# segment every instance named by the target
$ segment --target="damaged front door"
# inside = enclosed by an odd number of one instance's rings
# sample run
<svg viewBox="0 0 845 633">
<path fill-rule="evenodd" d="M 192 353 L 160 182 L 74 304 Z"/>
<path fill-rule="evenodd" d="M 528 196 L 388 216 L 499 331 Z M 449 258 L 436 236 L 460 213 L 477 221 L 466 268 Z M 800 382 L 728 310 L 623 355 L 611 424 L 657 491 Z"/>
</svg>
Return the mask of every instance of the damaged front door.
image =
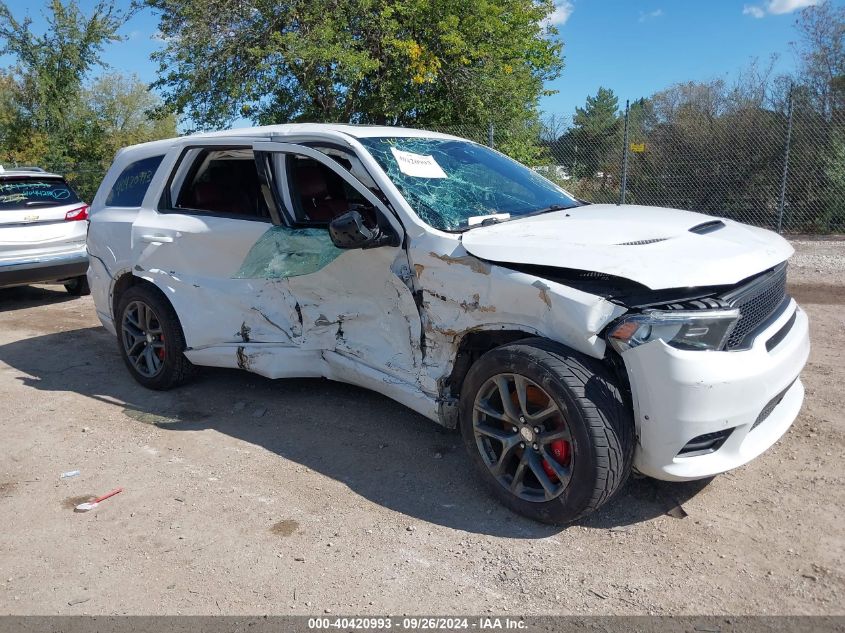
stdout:
<svg viewBox="0 0 845 633">
<path fill-rule="evenodd" d="M 285 216 L 276 248 L 266 251 L 263 256 L 275 253 L 278 266 L 266 273 L 285 277 L 301 311 L 303 346 L 320 348 L 330 368 L 329 377 L 356 382 L 365 374 L 395 385 L 400 381 L 412 390 L 423 390 L 420 381 L 422 361 L 420 316 L 411 290 L 407 254 L 402 246 L 383 246 L 367 249 L 338 249 L 329 238 L 328 225 L 331 220 L 352 209 L 357 210 L 371 228 L 380 225 L 397 236 L 396 244 L 401 244 L 402 226 L 378 198 L 374 182 L 367 186 L 358 178 L 365 177 L 354 154 L 339 151 L 329 154 L 305 145 L 263 142 L 253 145 L 256 153 L 267 152 L 277 175 L 277 190 Z M 251 265 L 259 269 L 265 263 L 255 260 Z"/>
</svg>

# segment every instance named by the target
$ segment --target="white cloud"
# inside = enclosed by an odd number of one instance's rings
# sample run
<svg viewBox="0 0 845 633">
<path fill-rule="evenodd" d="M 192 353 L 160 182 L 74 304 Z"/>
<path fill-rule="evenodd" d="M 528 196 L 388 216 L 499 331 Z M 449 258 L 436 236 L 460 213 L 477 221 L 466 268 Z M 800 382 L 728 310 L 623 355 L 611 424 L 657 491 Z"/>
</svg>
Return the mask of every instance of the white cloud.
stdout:
<svg viewBox="0 0 845 633">
<path fill-rule="evenodd" d="M 762 5 L 745 5 L 743 9 L 743 14 L 751 16 L 755 18 L 762 18 L 767 14 L 777 15 L 786 14 L 811 6 L 819 4 L 822 0 L 769 0 Z"/>
<path fill-rule="evenodd" d="M 769 0 L 767 8 L 768 12 L 774 14 L 781 14 L 790 13 L 796 10 L 819 4 L 821 0 Z"/>
<path fill-rule="evenodd" d="M 572 0 L 558 0 L 555 4 L 555 9 L 552 13 L 546 20 L 549 25 L 561 26 L 565 24 L 574 10 L 574 6 Z"/>
<path fill-rule="evenodd" d="M 644 22 L 650 19 L 658 18 L 663 15 L 663 9 L 657 9 L 647 13 L 640 12 L 639 22 Z"/>
</svg>

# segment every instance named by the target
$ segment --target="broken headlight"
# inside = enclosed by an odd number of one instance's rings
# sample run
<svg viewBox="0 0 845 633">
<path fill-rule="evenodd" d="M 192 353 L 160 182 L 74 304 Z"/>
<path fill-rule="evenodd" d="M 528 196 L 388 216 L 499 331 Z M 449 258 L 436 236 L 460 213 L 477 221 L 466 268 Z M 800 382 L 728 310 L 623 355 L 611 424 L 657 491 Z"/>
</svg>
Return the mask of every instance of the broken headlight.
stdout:
<svg viewBox="0 0 845 633">
<path fill-rule="evenodd" d="M 658 339 L 675 348 L 686 350 L 721 350 L 739 318 L 739 310 L 670 311 L 651 310 L 626 316 L 611 327 L 607 334 L 607 341 L 620 353 L 626 350 Z"/>
</svg>

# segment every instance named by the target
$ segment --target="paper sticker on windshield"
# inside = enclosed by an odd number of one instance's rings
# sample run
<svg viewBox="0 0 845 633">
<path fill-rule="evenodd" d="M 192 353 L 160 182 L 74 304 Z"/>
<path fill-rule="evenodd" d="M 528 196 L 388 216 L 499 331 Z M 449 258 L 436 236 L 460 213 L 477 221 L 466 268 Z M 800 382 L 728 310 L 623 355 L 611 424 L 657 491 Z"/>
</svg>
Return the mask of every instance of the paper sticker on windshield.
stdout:
<svg viewBox="0 0 845 633">
<path fill-rule="evenodd" d="M 390 149 L 398 165 L 401 172 L 412 177 L 425 178 L 436 178 L 440 179 L 447 178 L 447 175 L 431 155 L 422 155 L 399 150 L 392 147 Z"/>
</svg>

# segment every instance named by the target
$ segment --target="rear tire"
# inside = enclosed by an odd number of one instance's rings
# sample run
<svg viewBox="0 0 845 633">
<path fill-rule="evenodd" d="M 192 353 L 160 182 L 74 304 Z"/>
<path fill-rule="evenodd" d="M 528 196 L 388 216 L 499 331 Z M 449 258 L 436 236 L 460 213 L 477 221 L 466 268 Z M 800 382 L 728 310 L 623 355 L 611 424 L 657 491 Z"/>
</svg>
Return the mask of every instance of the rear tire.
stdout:
<svg viewBox="0 0 845 633">
<path fill-rule="evenodd" d="M 497 498 L 513 511 L 535 520 L 558 525 L 573 522 L 597 510 L 619 490 L 630 473 L 634 447 L 633 420 L 610 373 L 600 362 L 545 339 L 534 338 L 502 346 L 483 355 L 471 368 L 462 387 L 460 424 L 465 446 L 476 469 Z"/>
<path fill-rule="evenodd" d="M 194 375 L 196 368 L 184 355 L 186 345 L 183 331 L 177 315 L 172 306 L 157 289 L 142 284 L 128 289 L 120 298 L 115 322 L 118 346 L 123 360 L 135 380 L 145 387 L 156 390 L 167 390 L 184 383 Z"/>
<path fill-rule="evenodd" d="M 86 296 L 90 294 L 90 290 L 87 277 L 83 275 L 72 279 L 64 284 L 66 291 L 72 296 Z"/>
</svg>

